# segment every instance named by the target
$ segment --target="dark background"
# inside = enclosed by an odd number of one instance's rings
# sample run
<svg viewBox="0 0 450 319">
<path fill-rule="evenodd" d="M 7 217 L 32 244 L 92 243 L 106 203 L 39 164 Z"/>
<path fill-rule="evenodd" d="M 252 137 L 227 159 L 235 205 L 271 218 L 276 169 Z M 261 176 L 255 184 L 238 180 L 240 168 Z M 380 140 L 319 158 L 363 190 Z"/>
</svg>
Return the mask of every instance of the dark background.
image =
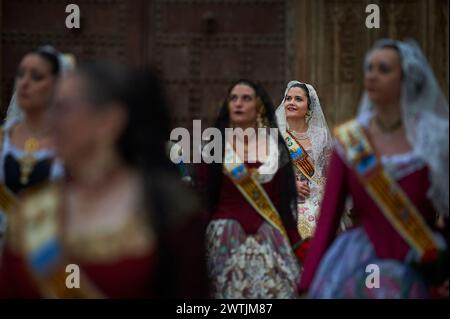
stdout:
<svg viewBox="0 0 450 319">
<path fill-rule="evenodd" d="M 387 1 L 351 0 L 101 0 L 0 0 L 0 69 L 1 73 L 0 110 L 4 116 L 13 88 L 13 81 L 17 66 L 24 53 L 43 44 L 51 44 L 61 51 L 74 54 L 79 61 L 92 58 L 115 60 L 132 65 L 156 65 L 163 77 L 175 126 L 192 127 L 192 119 L 203 119 L 203 127 L 210 124 L 216 115 L 230 81 L 243 77 L 258 80 L 267 87 L 276 105 L 280 104 L 286 83 L 293 78 L 315 85 L 330 125 L 334 125 L 354 115 L 362 88 L 362 66 L 364 54 L 377 38 L 387 36 L 399 39 L 412 36 L 420 43 L 431 63 L 442 88 L 448 98 L 448 57 L 449 53 L 448 34 L 448 0 L 393 0 Z M 70 30 L 65 27 L 65 7 L 70 3 L 78 4 L 81 10 L 81 30 Z M 379 4 L 381 11 L 381 29 L 366 29 L 365 22 L 367 15 L 364 8 L 371 3 Z"/>
</svg>

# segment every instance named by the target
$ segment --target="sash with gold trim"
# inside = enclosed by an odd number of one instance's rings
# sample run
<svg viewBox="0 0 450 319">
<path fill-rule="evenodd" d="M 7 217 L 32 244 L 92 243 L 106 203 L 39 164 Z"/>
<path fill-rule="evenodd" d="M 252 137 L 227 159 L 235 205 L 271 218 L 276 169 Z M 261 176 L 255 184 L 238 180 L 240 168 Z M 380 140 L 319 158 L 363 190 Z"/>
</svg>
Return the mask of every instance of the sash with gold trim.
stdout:
<svg viewBox="0 0 450 319">
<path fill-rule="evenodd" d="M 0 209 L 7 215 L 9 215 L 14 206 L 16 205 L 17 201 L 15 194 L 10 191 L 3 183 L 0 183 Z"/>
<path fill-rule="evenodd" d="M 321 184 L 314 176 L 315 172 L 315 168 L 313 162 L 310 157 L 301 144 L 289 131 L 287 131 L 283 136 L 289 151 L 292 162 L 307 179 L 317 184 Z"/>
<path fill-rule="evenodd" d="M 17 203 L 16 195 L 12 192 L 9 189 L 5 184 L 0 182 L 0 241 L 6 230 L 10 214 L 12 210 Z M 3 136 L 4 138 L 3 126 L 0 126 L 0 153 L 3 146 Z"/>
<path fill-rule="evenodd" d="M 391 224 L 404 239 L 415 251 L 421 260 L 427 260 L 436 256 L 438 249 L 438 245 L 431 230 L 424 220 L 422 216 L 404 192 L 384 168 L 371 145 L 363 129 L 356 120 L 352 120 L 335 128 L 334 133 L 338 141 L 344 150 L 346 158 L 356 173 L 363 186 Z"/>
<path fill-rule="evenodd" d="M 280 216 L 268 195 L 257 179 L 257 173 L 247 169 L 247 166 L 241 160 L 229 143 L 227 143 L 225 149 L 224 171 L 241 193 L 257 212 L 268 222 L 274 227 L 290 242 L 286 231 Z"/>
<path fill-rule="evenodd" d="M 16 195 L 12 192 L 9 189 L 4 183 L 0 183 L 0 208 L 7 216 L 11 211 L 14 206 L 15 206 L 17 199 Z M 3 130 L 3 126 L 0 126 L 0 152 L 3 146 L 3 139 L 4 135 Z"/>
<path fill-rule="evenodd" d="M 56 185 L 51 185 L 47 187 L 39 189 L 37 196 L 28 196 L 19 209 L 17 229 L 20 235 L 20 248 L 24 253 L 30 274 L 33 279 L 44 296 L 49 298 L 74 299 L 88 298 L 95 299 L 102 298 L 102 295 L 82 272 L 80 268 L 79 276 L 80 282 L 79 288 L 69 288 L 67 281 L 69 277 L 70 273 L 66 272 L 66 266 L 73 264 L 68 261 L 64 253 L 61 237 L 61 230 L 59 225 L 61 202 L 61 195 Z"/>
</svg>

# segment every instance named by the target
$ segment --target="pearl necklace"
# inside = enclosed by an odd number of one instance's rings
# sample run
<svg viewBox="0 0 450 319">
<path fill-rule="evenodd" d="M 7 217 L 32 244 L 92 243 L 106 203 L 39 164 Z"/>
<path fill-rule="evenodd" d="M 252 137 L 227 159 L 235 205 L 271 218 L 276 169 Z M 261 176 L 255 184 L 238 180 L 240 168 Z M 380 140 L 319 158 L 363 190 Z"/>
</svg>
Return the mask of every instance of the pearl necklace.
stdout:
<svg viewBox="0 0 450 319">
<path fill-rule="evenodd" d="M 307 132 L 301 133 L 297 132 L 293 130 L 290 130 L 291 134 L 292 132 L 293 134 L 297 139 L 301 140 L 305 140 L 309 139 L 309 137 Z"/>
</svg>

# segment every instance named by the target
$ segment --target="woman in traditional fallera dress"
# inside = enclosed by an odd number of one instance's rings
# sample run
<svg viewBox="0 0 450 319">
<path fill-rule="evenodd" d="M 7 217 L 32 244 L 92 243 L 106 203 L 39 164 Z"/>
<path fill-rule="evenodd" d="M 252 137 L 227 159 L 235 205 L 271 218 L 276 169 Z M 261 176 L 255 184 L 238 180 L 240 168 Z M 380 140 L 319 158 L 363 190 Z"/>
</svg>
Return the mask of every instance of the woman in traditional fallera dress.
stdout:
<svg viewBox="0 0 450 319">
<path fill-rule="evenodd" d="M 298 193 L 298 212 L 297 223 L 299 232 L 303 240 L 307 240 L 313 236 L 317 222 L 323 190 L 327 165 L 332 148 L 332 139 L 316 92 L 313 86 L 297 81 L 290 81 L 287 86 L 283 99 L 276 111 L 277 123 L 290 151 L 294 166 Z M 300 148 L 306 151 L 298 155 Z"/>
<path fill-rule="evenodd" d="M 115 65 L 97 63 L 83 66 L 63 79 L 57 90 L 51 115 L 57 153 L 65 162 L 66 178 L 25 193 L 13 218 L 8 234 L 4 261 L 0 270 L 0 297 L 15 298 L 136 298 L 163 297 L 198 298 L 207 296 L 207 276 L 203 253 L 204 229 L 200 216 L 195 213 L 196 200 L 182 184 L 165 154 L 165 141 L 169 133 L 168 119 L 158 80 L 150 73 L 142 71 L 135 73 Z M 66 282 L 68 275 L 66 268 L 68 264 L 79 266 L 80 274 L 78 288 L 70 289 Z M 76 284 L 77 280 L 71 277 L 69 284 Z"/>
<path fill-rule="evenodd" d="M 307 256 L 300 286 L 300 292 L 308 292 L 311 298 L 425 298 L 437 296 L 435 288 L 447 280 L 447 291 L 443 293 L 448 296 L 448 233 L 446 240 L 435 223 L 440 216 L 448 226 L 448 156 L 448 104 L 441 92 L 431 69 L 417 44 L 413 41 L 380 40 L 367 55 L 365 65 L 365 91 L 357 118 L 336 128 L 335 133 L 337 140 L 331 159 L 322 207 L 316 233 Z M 335 238 L 336 231 L 347 193 L 353 197 L 354 213 L 362 225 Z"/>
<path fill-rule="evenodd" d="M 55 158 L 53 141 L 49 133 L 47 118 L 50 100 L 55 88 L 57 80 L 60 75 L 73 67 L 73 60 L 67 55 L 63 55 L 50 46 L 43 46 L 24 55 L 18 68 L 16 79 L 14 95 L 9 106 L 6 121 L 0 129 L 0 251 L 2 244 L 2 238 L 6 229 L 8 216 L 16 202 L 17 195 L 23 190 L 50 179 L 54 180 L 63 174 L 62 166 Z"/>
<path fill-rule="evenodd" d="M 277 132 L 273 105 L 264 89 L 259 85 L 247 80 L 240 80 L 232 85 L 224 102 L 215 126 L 222 134 L 223 163 L 202 164 L 199 173 L 199 181 L 200 191 L 207 200 L 207 212 L 209 222 L 206 235 L 208 260 L 208 267 L 213 298 L 295 298 L 297 294 L 296 282 L 298 283 L 300 272 L 298 261 L 294 251 L 300 240 L 296 227 L 295 219 L 296 195 L 293 170 L 285 144 Z M 265 132 L 270 128 L 275 128 L 276 134 L 267 136 L 251 134 L 247 140 L 238 137 L 235 144 L 232 138 L 225 136 L 225 128 L 232 127 L 238 129 L 260 129 Z M 252 157 L 251 151 L 264 144 L 269 145 L 269 151 L 258 157 Z"/>
</svg>

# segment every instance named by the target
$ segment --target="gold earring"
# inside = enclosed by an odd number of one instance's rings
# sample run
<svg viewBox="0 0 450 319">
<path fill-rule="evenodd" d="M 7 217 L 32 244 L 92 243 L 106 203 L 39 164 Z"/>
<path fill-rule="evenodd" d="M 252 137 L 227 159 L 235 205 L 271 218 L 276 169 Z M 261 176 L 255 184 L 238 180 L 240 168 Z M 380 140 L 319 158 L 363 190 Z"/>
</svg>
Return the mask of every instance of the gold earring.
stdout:
<svg viewBox="0 0 450 319">
<path fill-rule="evenodd" d="M 260 112 L 258 112 L 256 120 L 257 126 L 259 128 L 261 128 L 263 123 L 262 122 L 262 117 Z"/>
<path fill-rule="evenodd" d="M 312 116 L 312 111 L 310 110 L 308 110 L 305 117 L 306 118 L 306 122 L 309 122 Z"/>
</svg>

